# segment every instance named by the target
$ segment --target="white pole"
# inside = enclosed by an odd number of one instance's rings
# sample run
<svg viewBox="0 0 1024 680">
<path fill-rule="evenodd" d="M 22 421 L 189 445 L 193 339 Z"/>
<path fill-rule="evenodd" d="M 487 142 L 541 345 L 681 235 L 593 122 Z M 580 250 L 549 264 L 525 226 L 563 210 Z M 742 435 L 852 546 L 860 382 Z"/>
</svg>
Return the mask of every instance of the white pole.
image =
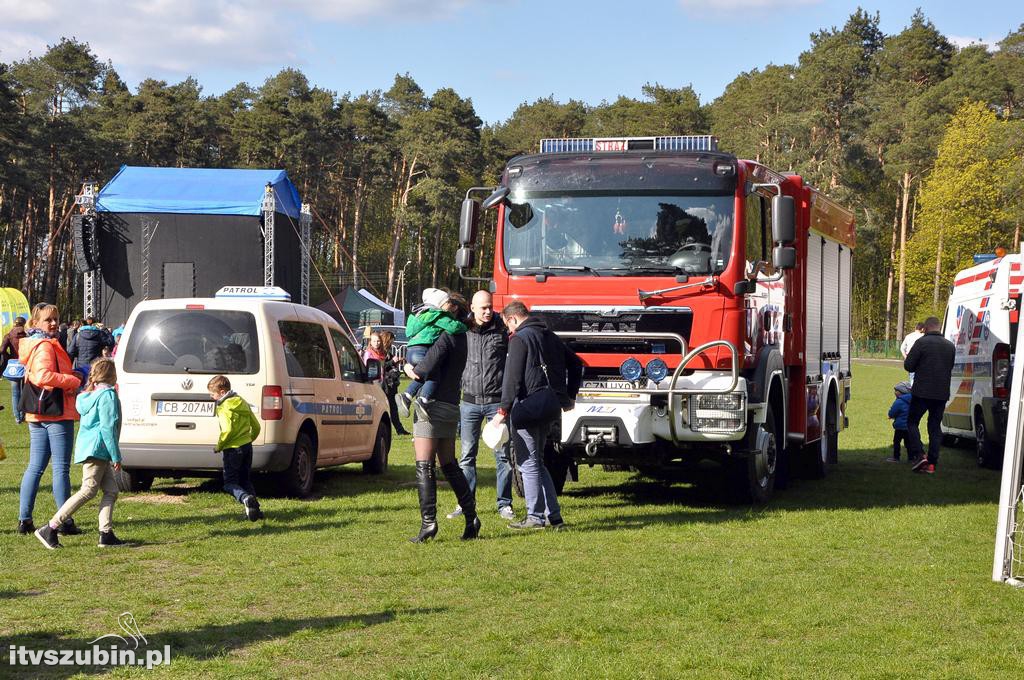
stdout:
<svg viewBox="0 0 1024 680">
<path fill-rule="evenodd" d="M 1021 485 L 1022 443 L 1024 436 L 1024 376 L 1024 333 L 1018 331 L 1017 345 L 1015 350 L 1006 437 L 1004 451 L 993 568 L 993 580 L 999 582 L 1010 580 L 1010 562 L 1013 558 L 1012 551 L 1012 539 L 1016 524 L 1022 519 L 1016 517 L 1016 502 Z M 1024 253 L 1024 242 L 1020 245 Z"/>
</svg>

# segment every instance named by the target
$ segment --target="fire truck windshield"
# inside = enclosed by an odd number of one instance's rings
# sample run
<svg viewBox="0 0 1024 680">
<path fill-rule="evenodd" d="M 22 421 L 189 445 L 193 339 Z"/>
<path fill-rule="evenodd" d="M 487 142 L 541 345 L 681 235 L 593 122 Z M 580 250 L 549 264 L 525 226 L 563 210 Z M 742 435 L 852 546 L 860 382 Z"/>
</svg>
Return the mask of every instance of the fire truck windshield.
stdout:
<svg viewBox="0 0 1024 680">
<path fill-rule="evenodd" d="M 727 267 L 732 243 L 734 197 L 730 195 L 664 195 L 575 193 L 554 195 L 538 193 L 513 196 L 512 204 L 505 212 L 503 247 L 505 263 L 511 272 L 552 270 L 561 275 L 590 275 L 606 273 L 614 275 L 661 274 L 707 275 L 720 273 Z"/>
</svg>

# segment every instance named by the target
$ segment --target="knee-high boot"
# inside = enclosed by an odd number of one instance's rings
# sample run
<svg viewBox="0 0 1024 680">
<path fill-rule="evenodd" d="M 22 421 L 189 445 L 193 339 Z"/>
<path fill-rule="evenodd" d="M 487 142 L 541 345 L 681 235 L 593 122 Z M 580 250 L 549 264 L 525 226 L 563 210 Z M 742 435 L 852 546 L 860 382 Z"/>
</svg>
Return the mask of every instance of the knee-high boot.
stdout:
<svg viewBox="0 0 1024 680">
<path fill-rule="evenodd" d="M 437 494 L 435 465 L 433 461 L 416 461 L 416 473 L 421 519 L 421 528 L 418 535 L 410 539 L 411 542 L 420 543 L 428 541 L 437 534 L 438 528 L 436 517 Z"/>
<path fill-rule="evenodd" d="M 457 498 L 458 503 L 464 514 L 466 525 L 462 539 L 467 540 L 477 538 L 480 532 L 481 524 L 477 515 L 475 497 L 458 463 L 452 462 L 441 466 L 441 469 Z"/>
</svg>

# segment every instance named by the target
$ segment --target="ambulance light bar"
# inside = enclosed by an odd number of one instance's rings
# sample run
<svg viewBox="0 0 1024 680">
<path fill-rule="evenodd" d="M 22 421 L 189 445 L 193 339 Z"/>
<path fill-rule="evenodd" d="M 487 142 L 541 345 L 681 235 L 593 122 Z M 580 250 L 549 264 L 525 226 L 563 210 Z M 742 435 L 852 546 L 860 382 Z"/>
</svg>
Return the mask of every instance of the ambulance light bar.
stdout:
<svg viewBox="0 0 1024 680">
<path fill-rule="evenodd" d="M 224 286 L 214 294 L 216 298 L 253 298 L 291 302 L 291 298 L 290 294 L 282 288 L 277 286 Z"/>
<path fill-rule="evenodd" d="M 600 152 L 616 152 L 642 150 L 671 151 L 718 151 L 717 138 L 710 135 L 678 135 L 674 136 L 598 138 L 558 138 L 542 139 L 540 143 L 540 153 L 577 153 Z"/>
</svg>

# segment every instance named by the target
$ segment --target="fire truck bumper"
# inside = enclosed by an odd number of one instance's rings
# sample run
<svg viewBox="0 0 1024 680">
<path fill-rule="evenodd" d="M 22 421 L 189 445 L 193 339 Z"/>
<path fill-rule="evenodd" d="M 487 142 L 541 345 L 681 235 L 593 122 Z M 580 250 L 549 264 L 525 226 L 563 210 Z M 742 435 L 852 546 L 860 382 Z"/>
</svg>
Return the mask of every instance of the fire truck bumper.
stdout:
<svg viewBox="0 0 1024 680">
<path fill-rule="evenodd" d="M 741 377 L 734 387 L 729 373 L 708 372 L 688 376 L 677 383 L 676 395 L 670 399 L 667 380 L 658 385 L 651 385 L 638 393 L 602 392 L 599 387 L 581 390 L 573 410 L 563 413 L 561 422 L 562 444 L 572 446 L 628 447 L 653 443 L 659 439 L 674 443 L 725 442 L 740 440 L 745 436 L 748 418 L 747 385 Z"/>
</svg>

